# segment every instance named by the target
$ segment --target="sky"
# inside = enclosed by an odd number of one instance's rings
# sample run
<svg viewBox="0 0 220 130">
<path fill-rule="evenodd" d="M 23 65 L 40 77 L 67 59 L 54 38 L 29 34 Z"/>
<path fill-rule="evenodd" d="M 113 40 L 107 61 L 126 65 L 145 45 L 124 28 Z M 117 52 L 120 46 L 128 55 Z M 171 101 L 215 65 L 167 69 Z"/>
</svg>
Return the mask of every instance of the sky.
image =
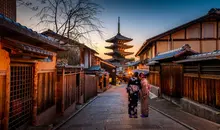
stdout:
<svg viewBox="0 0 220 130">
<path fill-rule="evenodd" d="M 190 21 L 202 16 L 208 13 L 211 8 L 220 8 L 220 0 L 93 0 L 104 8 L 103 12 L 98 16 L 103 23 L 104 28 L 102 30 L 104 33 L 102 38 L 98 35 L 92 34 L 91 37 L 93 43 L 96 43 L 97 48 L 93 48 L 98 52 L 100 57 L 104 59 L 111 58 L 103 54 L 106 52 L 110 52 L 112 51 L 104 47 L 112 44 L 104 41 L 110 38 L 117 34 L 117 23 L 118 17 L 120 17 L 121 25 L 121 34 L 134 40 L 125 44 L 133 45 L 134 47 L 125 51 L 136 53 L 143 43 L 149 38 L 168 30 Z M 23 7 L 18 7 L 17 14 L 17 21 L 24 25 L 38 31 L 40 30 L 36 26 L 36 19 L 30 19 L 35 13 Z M 128 57 L 135 57 L 133 55 Z"/>
</svg>

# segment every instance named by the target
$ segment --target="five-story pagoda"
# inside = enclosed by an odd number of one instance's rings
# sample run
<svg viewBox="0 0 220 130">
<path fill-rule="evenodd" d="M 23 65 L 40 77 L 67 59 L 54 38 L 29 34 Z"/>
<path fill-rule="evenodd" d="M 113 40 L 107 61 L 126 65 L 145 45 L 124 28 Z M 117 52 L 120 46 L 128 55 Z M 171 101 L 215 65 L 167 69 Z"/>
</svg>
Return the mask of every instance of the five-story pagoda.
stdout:
<svg viewBox="0 0 220 130">
<path fill-rule="evenodd" d="M 132 52 L 125 52 L 125 49 L 128 49 L 134 47 L 131 45 L 124 44 L 131 41 L 134 39 L 128 38 L 120 34 L 120 17 L 118 17 L 118 31 L 117 35 L 107 40 L 106 41 L 106 42 L 113 43 L 111 46 L 106 46 L 105 48 L 113 50 L 113 52 L 105 53 L 105 55 L 113 56 L 112 57 L 112 58 L 108 60 L 110 62 L 116 66 L 118 67 L 122 67 L 126 64 L 125 63 L 129 61 L 129 59 L 124 58 L 129 55 L 131 55 L 134 53 Z"/>
</svg>

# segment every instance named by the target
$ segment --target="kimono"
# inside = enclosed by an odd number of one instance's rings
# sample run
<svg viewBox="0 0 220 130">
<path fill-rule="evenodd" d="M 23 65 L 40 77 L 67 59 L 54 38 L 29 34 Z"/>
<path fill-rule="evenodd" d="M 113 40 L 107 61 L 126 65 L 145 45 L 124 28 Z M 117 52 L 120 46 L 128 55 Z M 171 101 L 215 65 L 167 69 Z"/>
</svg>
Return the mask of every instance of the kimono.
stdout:
<svg viewBox="0 0 220 130">
<path fill-rule="evenodd" d="M 137 117 L 137 109 L 138 101 L 138 97 L 140 86 L 140 80 L 138 78 L 134 77 L 130 79 L 128 83 L 127 89 L 128 97 L 128 113 L 132 118 L 132 116 Z"/>
<path fill-rule="evenodd" d="M 147 117 L 149 112 L 148 100 L 150 88 L 150 85 L 149 85 L 147 80 L 144 78 L 141 80 L 141 88 L 140 92 L 141 106 L 141 112 L 142 116 Z"/>
</svg>

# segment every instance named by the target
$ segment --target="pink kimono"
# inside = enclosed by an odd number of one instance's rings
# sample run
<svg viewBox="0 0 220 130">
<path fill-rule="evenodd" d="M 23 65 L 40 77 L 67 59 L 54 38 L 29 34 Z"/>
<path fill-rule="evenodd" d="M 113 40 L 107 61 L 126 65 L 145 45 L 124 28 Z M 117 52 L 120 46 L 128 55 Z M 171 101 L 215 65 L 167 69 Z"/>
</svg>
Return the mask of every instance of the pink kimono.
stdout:
<svg viewBox="0 0 220 130">
<path fill-rule="evenodd" d="M 141 112 L 142 116 L 146 116 L 147 118 L 148 115 L 149 109 L 148 106 L 149 108 L 148 104 L 148 100 L 150 88 L 151 87 L 149 83 L 148 85 L 148 82 L 144 77 L 141 81 L 141 88 L 140 92 L 141 104 Z"/>
</svg>

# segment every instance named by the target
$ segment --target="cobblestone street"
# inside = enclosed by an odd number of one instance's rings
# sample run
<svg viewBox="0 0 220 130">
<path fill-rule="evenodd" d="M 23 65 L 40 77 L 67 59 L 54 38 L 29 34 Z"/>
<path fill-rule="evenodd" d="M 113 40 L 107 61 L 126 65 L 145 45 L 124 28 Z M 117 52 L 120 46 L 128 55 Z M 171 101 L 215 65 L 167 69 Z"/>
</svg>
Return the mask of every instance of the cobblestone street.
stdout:
<svg viewBox="0 0 220 130">
<path fill-rule="evenodd" d="M 125 85 L 121 85 L 121 86 L 111 88 L 111 89 L 99 95 L 97 99 L 95 99 L 92 103 L 87 106 L 79 113 L 74 117 L 67 122 L 61 127 L 60 126 L 60 130 L 64 129 L 81 130 L 112 130 L 133 129 L 163 129 L 172 130 L 170 129 L 186 130 L 187 128 L 167 117 L 163 115 L 152 109 L 150 109 L 150 116 L 147 118 L 129 118 L 127 112 L 127 95 L 125 89 Z M 140 105 L 138 110 L 140 111 Z M 140 116 L 140 112 L 138 113 Z"/>
</svg>

